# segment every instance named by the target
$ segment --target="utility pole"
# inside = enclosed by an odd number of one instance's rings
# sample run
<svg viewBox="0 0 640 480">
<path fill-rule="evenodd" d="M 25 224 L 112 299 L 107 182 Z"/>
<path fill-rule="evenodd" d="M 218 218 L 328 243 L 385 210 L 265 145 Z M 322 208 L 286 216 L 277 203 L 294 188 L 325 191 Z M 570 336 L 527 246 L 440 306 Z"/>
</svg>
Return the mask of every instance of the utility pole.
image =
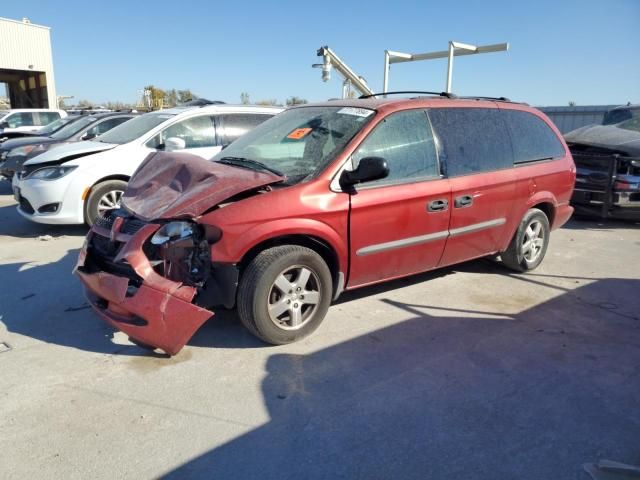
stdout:
<svg viewBox="0 0 640 480">
<path fill-rule="evenodd" d="M 317 50 L 317 55 L 323 57 L 323 63 L 319 64 L 313 64 L 312 68 L 322 68 L 322 79 L 325 83 L 330 80 L 331 71 L 334 67 L 344 78 L 342 93 L 343 98 L 346 98 L 352 88 L 356 89 L 362 95 L 370 95 L 374 93 L 372 89 L 367 84 L 364 78 L 358 75 L 327 46 L 324 46 Z"/>
</svg>

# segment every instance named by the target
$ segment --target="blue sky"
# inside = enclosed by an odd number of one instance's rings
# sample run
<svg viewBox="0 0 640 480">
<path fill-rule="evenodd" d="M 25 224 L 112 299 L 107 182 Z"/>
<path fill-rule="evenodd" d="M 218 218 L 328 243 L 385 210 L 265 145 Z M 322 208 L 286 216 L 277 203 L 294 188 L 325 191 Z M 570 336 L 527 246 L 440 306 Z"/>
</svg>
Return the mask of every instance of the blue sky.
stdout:
<svg viewBox="0 0 640 480">
<path fill-rule="evenodd" d="M 640 0 L 432 1 L 357 2 L 353 1 L 225 1 L 176 0 L 91 2 L 70 0 L 63 2 L 23 0 L 5 3 L 0 10 L 1 17 L 19 19 L 26 16 L 33 22 L 51 27 L 57 93 L 95 101 L 135 101 L 143 86 L 150 83 L 162 88 L 188 88 L 203 97 L 237 103 L 243 90 L 249 93 L 252 101 L 275 98 L 282 101 L 293 94 L 313 101 L 340 96 L 341 82 L 335 72 L 330 82 L 322 84 L 320 71 L 309 67 L 320 60 L 315 54 L 318 47 L 328 44 L 377 91 L 382 87 L 384 49 L 415 53 L 446 49 L 449 39 L 478 45 L 510 41 L 510 52 L 455 58 L 453 92 L 465 95 L 505 96 L 537 105 L 598 104 L 640 103 Z M 393 65 L 389 81 L 391 90 L 444 90 L 446 60 Z"/>
</svg>

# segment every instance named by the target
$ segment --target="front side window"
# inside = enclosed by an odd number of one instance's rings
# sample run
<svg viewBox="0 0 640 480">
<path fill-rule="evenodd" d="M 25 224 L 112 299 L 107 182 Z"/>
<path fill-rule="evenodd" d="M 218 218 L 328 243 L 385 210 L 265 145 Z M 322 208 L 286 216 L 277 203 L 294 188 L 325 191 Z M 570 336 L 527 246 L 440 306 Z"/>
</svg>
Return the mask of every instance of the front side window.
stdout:
<svg viewBox="0 0 640 480">
<path fill-rule="evenodd" d="M 440 150 L 441 158 L 445 163 L 447 175 L 453 177 L 508 168 L 513 167 L 513 155 L 508 131 L 498 109 L 478 108 L 434 108 L 429 110 L 429 117 L 441 146 Z"/>
<path fill-rule="evenodd" d="M 515 164 L 531 162 L 539 160 L 558 158 L 564 157 L 566 152 L 562 144 L 556 135 L 546 123 L 538 117 L 528 112 L 513 110 L 502 110 L 501 112 L 504 117 L 510 133 L 513 147 L 514 161 Z"/>
<path fill-rule="evenodd" d="M 258 114 L 237 113 L 233 114 L 223 114 L 218 117 L 220 121 L 221 129 L 221 144 L 226 145 L 231 143 L 246 133 L 273 116 L 268 114 Z"/>
<path fill-rule="evenodd" d="M 437 152 L 432 131 L 425 110 L 411 110 L 392 114 L 381 121 L 367 137 L 352 156 L 352 164 L 355 169 L 361 159 L 367 157 L 381 157 L 386 160 L 389 168 L 389 176 L 383 179 L 366 184 L 381 184 L 431 178 L 439 178 L 439 172 Z"/>
<path fill-rule="evenodd" d="M 214 157 L 214 161 L 232 161 L 247 168 L 259 168 L 254 162 L 259 162 L 268 168 L 282 172 L 287 178 L 287 183 L 296 183 L 326 167 L 343 149 L 356 134 L 373 118 L 375 111 L 370 109 L 338 106 L 295 107 L 285 111 L 264 122 L 238 139 Z"/>
<path fill-rule="evenodd" d="M 33 113 L 29 112 L 20 112 L 9 115 L 5 120 L 8 124 L 8 128 L 16 128 L 26 126 L 34 126 L 34 122 Z"/>
<path fill-rule="evenodd" d="M 148 142 L 147 146 L 154 148 L 162 147 L 168 138 L 181 138 L 185 143 L 185 149 L 211 147 L 216 145 L 215 130 L 212 119 L 208 114 L 196 117 L 188 118 L 170 125 Z"/>
<path fill-rule="evenodd" d="M 86 135 L 94 137 L 100 135 L 125 122 L 132 117 L 116 117 L 114 118 L 110 118 L 101 122 L 96 125 L 92 127 L 87 131 Z"/>
</svg>

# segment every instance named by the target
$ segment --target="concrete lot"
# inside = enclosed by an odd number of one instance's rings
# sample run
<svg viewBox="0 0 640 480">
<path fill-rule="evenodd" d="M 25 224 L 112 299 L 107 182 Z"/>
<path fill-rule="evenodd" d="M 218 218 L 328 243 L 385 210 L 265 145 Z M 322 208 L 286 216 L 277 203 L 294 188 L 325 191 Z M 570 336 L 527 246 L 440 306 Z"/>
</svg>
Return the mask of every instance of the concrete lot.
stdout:
<svg viewBox="0 0 640 480">
<path fill-rule="evenodd" d="M 629 223 L 574 221 L 553 235 L 547 258 L 539 270 L 529 275 L 514 275 L 485 259 L 343 296 L 315 335 L 299 344 L 267 348 L 244 330 L 232 313 L 222 313 L 205 325 L 179 355 L 171 359 L 151 356 L 108 328 L 87 308 L 78 282 L 70 273 L 87 229 L 39 226 L 22 219 L 15 211 L 8 182 L 0 180 L 0 340 L 13 348 L 0 354 L 0 478 L 272 478 L 587 479 L 580 465 L 604 458 L 640 465 L 640 228 Z"/>
</svg>

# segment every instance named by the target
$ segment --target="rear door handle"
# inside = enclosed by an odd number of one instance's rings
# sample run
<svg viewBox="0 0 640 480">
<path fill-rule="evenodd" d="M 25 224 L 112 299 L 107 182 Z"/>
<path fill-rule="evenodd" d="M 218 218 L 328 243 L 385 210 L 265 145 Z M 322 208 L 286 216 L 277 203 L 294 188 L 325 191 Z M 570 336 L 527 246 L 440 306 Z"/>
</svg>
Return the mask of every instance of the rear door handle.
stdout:
<svg viewBox="0 0 640 480">
<path fill-rule="evenodd" d="M 466 207 L 472 205 L 473 201 L 473 197 L 470 195 L 464 195 L 456 198 L 455 197 L 454 203 L 454 207 L 457 208 L 461 208 Z"/>
<path fill-rule="evenodd" d="M 440 199 L 439 200 L 435 200 L 430 202 L 428 205 L 428 211 L 431 212 L 443 211 L 447 210 L 448 206 L 448 200 Z"/>
</svg>

